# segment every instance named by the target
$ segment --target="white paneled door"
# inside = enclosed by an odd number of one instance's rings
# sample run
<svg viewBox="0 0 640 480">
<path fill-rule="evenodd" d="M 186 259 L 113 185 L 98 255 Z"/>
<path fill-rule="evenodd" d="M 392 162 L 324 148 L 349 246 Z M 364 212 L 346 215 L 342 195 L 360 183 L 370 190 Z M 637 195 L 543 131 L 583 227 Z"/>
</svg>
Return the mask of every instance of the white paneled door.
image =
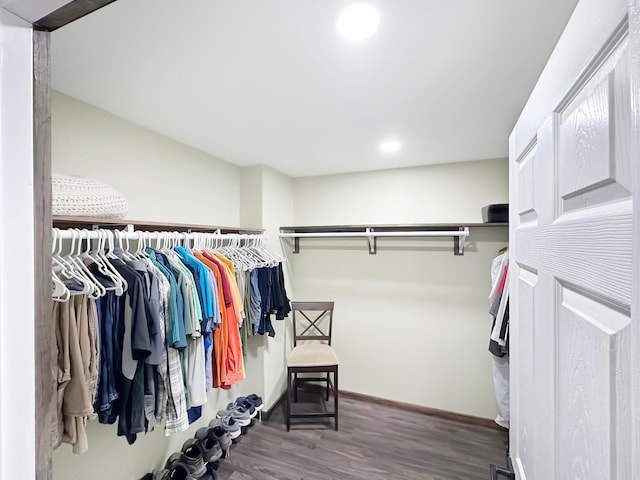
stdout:
<svg viewBox="0 0 640 480">
<path fill-rule="evenodd" d="M 637 0 L 581 0 L 510 137 L 510 160 L 511 330 L 511 455 L 517 478 L 532 480 L 612 479 L 625 480 L 640 479 L 640 350 L 640 317 L 638 313 L 638 205 L 640 116 L 638 45 L 640 39 Z"/>
</svg>

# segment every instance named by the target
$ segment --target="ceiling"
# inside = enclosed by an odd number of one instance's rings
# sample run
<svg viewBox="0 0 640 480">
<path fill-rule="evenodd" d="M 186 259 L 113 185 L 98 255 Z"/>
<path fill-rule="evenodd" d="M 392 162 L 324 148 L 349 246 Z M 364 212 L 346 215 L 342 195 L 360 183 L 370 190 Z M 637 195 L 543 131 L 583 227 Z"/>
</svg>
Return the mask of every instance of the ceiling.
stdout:
<svg viewBox="0 0 640 480">
<path fill-rule="evenodd" d="M 354 1 L 332 0 L 190 0 L 186 3 L 167 0 L 119 0 L 52 33 L 52 86 L 57 90 L 239 166 L 267 165 L 292 177 L 362 171 L 504 157 L 508 155 L 509 134 L 572 11 L 577 0 L 366 0 L 380 11 L 380 26 L 374 36 L 359 42 L 346 41 L 336 33 L 336 16 Z M 379 152 L 379 143 L 392 137 L 403 143 L 401 150 L 392 154 Z"/>
</svg>

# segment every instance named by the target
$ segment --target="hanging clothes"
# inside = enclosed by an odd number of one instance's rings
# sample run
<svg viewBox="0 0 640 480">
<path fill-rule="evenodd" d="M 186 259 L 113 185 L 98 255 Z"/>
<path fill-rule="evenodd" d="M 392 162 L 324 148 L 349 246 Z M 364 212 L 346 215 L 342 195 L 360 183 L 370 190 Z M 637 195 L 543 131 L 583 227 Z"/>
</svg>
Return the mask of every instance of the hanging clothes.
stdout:
<svg viewBox="0 0 640 480">
<path fill-rule="evenodd" d="M 86 433 L 86 422 L 95 417 L 93 406 L 96 394 L 99 365 L 98 324 L 95 302 L 84 295 L 70 297 L 69 302 L 58 302 L 54 304 L 52 316 L 55 325 L 56 341 L 56 357 L 58 361 L 57 390 L 57 405 L 54 434 L 54 448 L 63 443 L 71 444 L 74 453 L 84 453 L 89 448 Z"/>
<path fill-rule="evenodd" d="M 489 312 L 493 319 L 489 346 L 489 350 L 496 356 L 501 357 L 508 353 L 509 301 L 508 251 L 496 256 L 492 263 L 491 275 L 492 279 L 492 288 L 489 297 L 491 304 Z"/>
<path fill-rule="evenodd" d="M 504 428 L 509 428 L 510 416 L 509 393 L 509 342 L 508 338 L 509 326 L 509 299 L 508 250 L 493 259 L 491 271 L 492 286 L 489 297 L 491 304 L 489 311 L 492 318 L 492 325 L 489 343 L 489 350 L 492 354 L 492 366 L 494 389 L 498 409 L 498 413 L 494 421 Z"/>
<path fill-rule="evenodd" d="M 235 281 L 235 276 L 231 275 L 229 268 L 215 253 L 205 250 L 200 253 L 204 258 L 216 266 L 219 272 L 221 280 L 226 313 L 226 352 L 220 352 L 220 362 L 225 362 L 218 367 L 224 370 L 224 380 L 220 380 L 220 387 L 227 389 L 231 387 L 234 383 L 244 380 L 245 376 L 244 365 L 242 354 L 242 345 L 239 330 L 239 324 L 242 320 L 241 315 L 237 310 L 238 306 L 235 300 L 233 290 L 237 290 L 237 285 Z"/>
<path fill-rule="evenodd" d="M 260 314 L 257 333 L 262 335 L 266 333 L 271 337 L 275 336 L 275 331 L 271 322 L 271 316 L 275 314 L 276 320 L 282 320 L 291 312 L 290 302 L 285 289 L 282 265 L 279 264 L 274 267 L 259 268 L 257 274 L 257 284 L 260 295 Z"/>
<path fill-rule="evenodd" d="M 97 417 L 100 423 L 117 424 L 117 434 L 133 444 L 141 433 L 147 433 L 163 425 L 166 436 L 182 432 L 201 415 L 201 408 L 207 401 L 207 392 L 214 388 L 228 389 L 245 378 L 243 348 L 250 335 L 258 333 L 263 312 L 258 269 L 264 269 L 269 279 L 268 288 L 265 292 L 264 317 L 284 318 L 290 310 L 280 266 L 275 258 L 254 245 L 241 248 L 235 241 L 225 248 L 230 254 L 211 248 L 189 248 L 164 242 L 155 248 L 143 244 L 134 252 L 127 251 L 122 245 L 92 255 L 71 249 L 77 257 L 55 257 L 57 287 L 67 291 L 63 296 L 55 289 L 52 295 L 56 300 L 52 314 L 56 327 L 56 356 L 58 360 L 58 411 L 52 429 L 56 435 L 56 446 L 63 442 L 72 444 L 74 453 L 82 453 L 88 449 L 85 427 L 88 420 Z"/>
<path fill-rule="evenodd" d="M 250 308 L 249 308 L 251 325 L 252 325 L 253 334 L 257 334 L 258 332 L 261 320 L 261 312 L 262 298 L 258 282 L 258 270 L 254 269 L 249 272 L 250 294 L 249 305 L 250 303 Z"/>
</svg>

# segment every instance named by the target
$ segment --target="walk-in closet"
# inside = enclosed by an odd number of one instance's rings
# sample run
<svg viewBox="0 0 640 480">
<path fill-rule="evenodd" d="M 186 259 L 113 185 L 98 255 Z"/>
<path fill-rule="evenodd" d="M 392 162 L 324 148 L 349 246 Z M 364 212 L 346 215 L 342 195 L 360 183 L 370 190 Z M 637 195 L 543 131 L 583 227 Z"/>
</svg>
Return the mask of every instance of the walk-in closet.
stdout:
<svg viewBox="0 0 640 480">
<path fill-rule="evenodd" d="M 0 10 L 0 480 L 335 479 L 418 480 L 640 479 L 639 271 L 640 99 L 640 5 L 637 0 L 545 0 L 536 2 L 375 0 L 362 2 L 293 0 L 235 2 L 196 0 L 184 4 L 160 0 L 7 0 Z"/>
</svg>

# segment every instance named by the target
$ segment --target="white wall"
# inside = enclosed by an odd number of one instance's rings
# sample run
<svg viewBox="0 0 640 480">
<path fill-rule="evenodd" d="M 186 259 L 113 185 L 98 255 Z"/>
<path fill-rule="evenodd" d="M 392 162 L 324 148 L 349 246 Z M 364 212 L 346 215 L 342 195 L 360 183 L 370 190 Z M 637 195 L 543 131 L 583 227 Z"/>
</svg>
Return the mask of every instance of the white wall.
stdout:
<svg viewBox="0 0 640 480">
<path fill-rule="evenodd" d="M 427 167 L 393 169 L 373 172 L 302 178 L 294 179 L 294 215 L 296 225 L 315 225 L 381 223 L 428 223 L 481 222 L 481 207 L 488 204 L 507 202 L 508 170 L 506 159 L 438 165 Z"/>
<path fill-rule="evenodd" d="M 67 96 L 53 92 L 52 119 L 53 171 L 90 176 L 104 180 L 123 192 L 129 200 L 131 209 L 129 219 L 236 226 L 240 225 L 241 169 L 133 124 Z M 255 392 L 261 393 L 264 387 L 261 339 L 250 339 L 246 360 L 247 379 L 228 391 L 218 389 L 208 395 L 208 402 L 203 408 L 203 417 L 186 432 L 166 439 L 162 430 L 140 437 L 133 446 L 129 446 L 124 438 L 117 437 L 113 426 L 90 423 L 88 427 L 89 451 L 82 455 L 72 455 L 69 445 L 62 445 L 54 454 L 53 463 L 54 479 L 82 478 L 101 479 L 137 479 L 152 468 L 161 466 L 171 452 L 179 450 L 184 441 L 214 416 L 216 412 L 237 396 Z M 246 223 L 246 227 L 261 227 Z"/>
<path fill-rule="evenodd" d="M 32 31 L 30 25 L 0 7 L 0 264 L 2 268 L 0 272 L 0 480 L 19 478 L 29 480 L 35 478 L 35 411 L 34 288 L 34 237 L 33 106 Z"/>
<path fill-rule="evenodd" d="M 293 220 L 293 183 L 292 179 L 268 167 L 262 166 L 242 168 L 241 181 L 242 187 L 240 217 L 242 226 L 258 226 L 264 229 L 269 241 L 269 249 L 276 253 L 283 254 L 278 237 L 280 226 L 290 224 Z M 276 333 L 273 338 L 267 335 L 251 337 L 248 347 L 248 357 L 260 356 L 261 360 L 259 375 L 262 380 L 260 391 L 267 410 L 269 410 L 277 403 L 286 387 L 286 356 L 289 349 L 289 323 L 286 319 L 281 321 L 273 318 L 272 323 Z M 286 262 L 284 266 L 287 295 L 292 296 L 291 276 Z"/>
<path fill-rule="evenodd" d="M 452 239 L 378 239 L 378 253 L 370 256 L 365 239 L 300 239 L 301 254 L 291 256 L 296 300 L 334 300 L 336 304 L 334 332 L 335 347 L 340 357 L 340 389 L 491 419 L 496 413 L 488 348 L 490 322 L 487 297 L 490 287 L 490 264 L 497 251 L 508 243 L 507 227 L 473 227 L 464 256 L 453 256 Z M 506 203 L 508 198 L 507 160 L 484 161 L 356 174 L 294 179 L 294 225 L 389 223 L 434 223 L 481 222 L 481 206 L 492 203 Z"/>
<path fill-rule="evenodd" d="M 241 218 L 243 222 L 259 219 L 260 223 L 269 239 L 269 249 L 277 253 L 284 254 L 278 236 L 280 226 L 291 224 L 293 220 L 293 183 L 292 179 L 268 167 L 262 166 L 242 168 L 242 199 Z M 261 349 L 263 362 L 261 374 L 263 381 L 262 390 L 266 409 L 271 409 L 281 396 L 286 387 L 286 355 L 290 348 L 289 334 L 290 322 L 286 319 L 281 321 L 272 319 L 272 324 L 276 333 L 274 337 L 258 336 L 252 338 L 251 349 Z M 293 294 L 289 264 L 285 263 L 283 267 L 285 274 L 285 287 L 290 298 Z"/>
<path fill-rule="evenodd" d="M 270 240 L 270 248 L 274 251 L 283 254 L 282 247 L 278 239 L 279 227 L 293 223 L 294 200 L 292 179 L 268 167 L 263 168 L 263 211 L 262 215 L 264 228 Z M 290 318 L 279 320 L 272 320 L 276 336 L 268 339 L 264 353 L 264 376 L 266 401 L 269 409 L 278 400 L 286 388 L 286 356 L 290 348 Z M 285 277 L 285 286 L 289 299 L 294 297 L 295 281 L 291 282 L 291 265 L 287 261 L 283 266 Z"/>
<path fill-rule="evenodd" d="M 54 91 L 52 98 L 52 142 L 53 172 L 97 177 L 123 192 L 131 207 L 127 218 L 139 220 L 236 226 L 240 224 L 240 168 L 167 138 L 65 95 Z"/>
<path fill-rule="evenodd" d="M 261 228 L 262 222 L 262 207 L 263 203 L 262 198 L 262 167 L 257 166 L 246 167 L 241 169 L 241 192 L 240 215 L 240 225 L 244 227 L 252 227 Z"/>
</svg>

